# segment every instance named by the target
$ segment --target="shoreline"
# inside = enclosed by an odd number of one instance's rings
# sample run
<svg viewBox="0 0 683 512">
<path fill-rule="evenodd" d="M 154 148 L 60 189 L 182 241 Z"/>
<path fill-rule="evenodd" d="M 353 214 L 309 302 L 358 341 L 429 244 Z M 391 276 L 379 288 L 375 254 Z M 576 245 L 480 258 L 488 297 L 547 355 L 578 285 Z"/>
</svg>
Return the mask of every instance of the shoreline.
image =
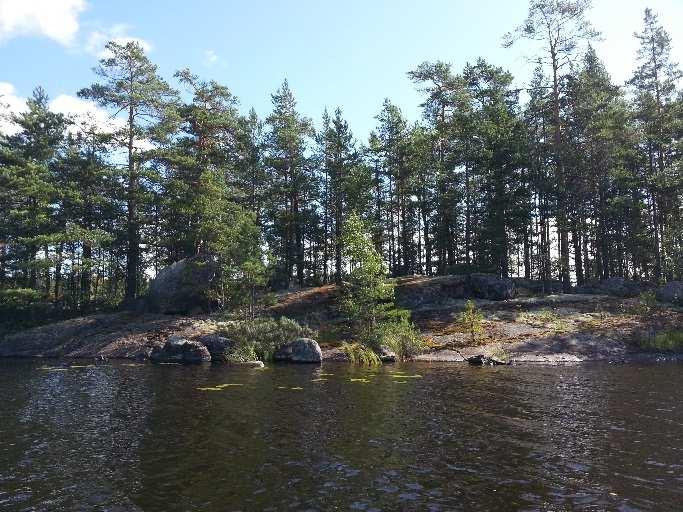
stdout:
<svg viewBox="0 0 683 512">
<path fill-rule="evenodd" d="M 598 365 L 683 364 L 683 354 L 664 352 L 642 352 L 615 359 L 580 359 L 570 354 L 553 360 L 545 358 L 538 358 L 512 359 L 509 364 L 496 367 L 537 366 L 574 366 L 600 364 Z M 139 359 L 120 357 L 114 357 L 102 360 L 86 356 L 39 356 L 17 355 L 15 356 L 0 356 L 0 361 L 57 361 L 62 362 L 68 366 L 68 362 L 76 362 L 91 361 L 102 364 L 113 362 L 125 364 L 133 362 L 139 365 L 162 366 L 211 366 L 244 369 L 259 369 L 249 365 L 214 362 L 192 363 L 155 363 L 148 359 Z M 447 357 L 430 357 L 428 353 L 426 357 L 419 357 L 409 360 L 390 362 L 383 362 L 380 366 L 412 366 L 433 365 L 458 367 L 463 366 L 478 368 L 482 366 L 468 364 L 466 360 Z M 301 363 L 266 361 L 266 367 L 274 366 L 283 367 L 319 367 L 323 365 L 352 365 L 349 361 L 323 358 L 321 363 Z M 358 368 L 369 368 L 359 364 Z"/>
<path fill-rule="evenodd" d="M 683 352 L 645 343 L 659 333 L 683 331 L 683 309 L 662 304 L 648 314 L 640 313 L 638 299 L 617 298 L 609 296 L 572 294 L 523 297 L 499 301 L 478 300 L 477 304 L 484 316 L 483 331 L 473 346 L 458 319 L 465 301 L 441 296 L 409 308 L 414 322 L 426 345 L 426 350 L 412 358 L 412 362 L 463 364 L 466 358 L 478 355 L 490 356 L 503 353 L 512 364 L 575 364 L 589 362 L 628 363 L 653 362 L 683 362 Z M 211 315 L 183 316 L 124 311 L 79 317 L 6 335 L 0 338 L 0 358 L 113 359 L 142 361 L 148 359 L 154 349 L 162 347 L 170 335 L 193 340 L 209 335 L 221 335 L 225 321 Z M 317 330 L 323 362 L 349 362 L 339 347 L 342 341 L 338 331 L 344 322 L 334 315 L 333 296 L 317 301 L 317 307 L 310 307 L 325 289 L 312 289 L 287 295 L 281 303 L 270 311 L 270 316 L 286 316 Z"/>
</svg>

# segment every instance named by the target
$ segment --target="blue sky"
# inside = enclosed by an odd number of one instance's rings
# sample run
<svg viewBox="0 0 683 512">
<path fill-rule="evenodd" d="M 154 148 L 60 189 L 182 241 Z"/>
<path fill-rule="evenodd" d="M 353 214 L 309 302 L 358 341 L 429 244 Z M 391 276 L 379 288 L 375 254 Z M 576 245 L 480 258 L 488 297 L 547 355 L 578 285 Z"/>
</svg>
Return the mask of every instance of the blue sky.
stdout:
<svg viewBox="0 0 683 512">
<path fill-rule="evenodd" d="M 168 0 L 0 0 L 0 95 L 15 110 L 36 85 L 42 85 L 55 100 L 57 110 L 80 110 L 87 108 L 74 98 L 76 91 L 96 79 L 91 70 L 107 38 L 135 38 L 143 41 L 162 75 L 170 80 L 175 70 L 187 66 L 198 75 L 224 83 L 239 97 L 244 112 L 253 106 L 262 117 L 270 111 L 270 96 L 286 76 L 297 98 L 301 112 L 318 122 L 323 109 L 341 106 L 355 134 L 363 139 L 375 124 L 374 118 L 386 96 L 399 105 L 410 120 L 418 119 L 420 96 L 405 74 L 426 59 L 450 61 L 456 70 L 481 56 L 512 71 L 522 84 L 530 72 L 523 54 L 532 52 L 531 48 L 522 46 L 508 50 L 501 48 L 501 36 L 525 19 L 528 0 L 348 0 L 344 1 L 284 0 L 197 0 L 193 2 Z M 617 82 L 627 79 L 632 70 L 636 45 L 632 32 L 640 29 L 643 9 L 648 5 L 655 10 L 672 37 L 677 61 L 683 61 L 683 0 L 595 0 L 590 19 L 603 33 L 604 41 L 595 45 Z"/>
</svg>

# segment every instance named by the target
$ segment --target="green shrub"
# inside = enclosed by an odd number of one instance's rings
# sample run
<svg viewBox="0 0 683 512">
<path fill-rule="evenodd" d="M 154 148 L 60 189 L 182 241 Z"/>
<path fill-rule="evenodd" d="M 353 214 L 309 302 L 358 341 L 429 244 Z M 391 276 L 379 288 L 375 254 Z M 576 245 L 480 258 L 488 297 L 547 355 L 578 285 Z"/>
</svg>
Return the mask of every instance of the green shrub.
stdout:
<svg viewBox="0 0 683 512">
<path fill-rule="evenodd" d="M 667 331 L 654 334 L 654 335 L 640 341 L 640 347 L 646 350 L 679 352 L 683 350 L 683 331 Z"/>
<path fill-rule="evenodd" d="M 406 317 L 400 320 L 402 321 L 382 324 L 378 329 L 379 333 L 379 344 L 392 350 L 400 360 L 408 359 L 422 351 L 424 347 L 422 339 L 415 327 Z"/>
<path fill-rule="evenodd" d="M 459 316 L 459 321 L 470 335 L 470 340 L 472 344 L 475 344 L 477 338 L 483 331 L 483 314 L 478 309 L 472 300 L 467 300 L 464 311 Z"/>
<path fill-rule="evenodd" d="M 295 321 L 285 317 L 277 319 L 264 317 L 251 320 L 228 321 L 220 324 L 218 333 L 236 342 L 237 347 L 228 358 L 236 360 L 249 360 L 258 359 L 264 361 L 271 360 L 275 351 L 283 345 L 299 337 L 314 337 L 316 332 L 305 326 L 302 326 Z"/>
<path fill-rule="evenodd" d="M 352 364 L 364 366 L 378 366 L 382 364 L 380 358 L 374 350 L 360 343 L 344 343 L 341 347 L 342 351 L 344 351 L 349 358 Z"/>
<path fill-rule="evenodd" d="M 0 304 L 5 308 L 23 309 L 32 304 L 41 300 L 42 294 L 36 290 L 25 288 L 15 288 L 11 289 L 0 290 Z"/>
<path fill-rule="evenodd" d="M 637 304 L 633 307 L 633 313 L 641 316 L 645 316 L 650 314 L 654 312 L 657 308 L 657 302 L 655 292 L 651 291 L 647 292 L 640 293 Z"/>
</svg>

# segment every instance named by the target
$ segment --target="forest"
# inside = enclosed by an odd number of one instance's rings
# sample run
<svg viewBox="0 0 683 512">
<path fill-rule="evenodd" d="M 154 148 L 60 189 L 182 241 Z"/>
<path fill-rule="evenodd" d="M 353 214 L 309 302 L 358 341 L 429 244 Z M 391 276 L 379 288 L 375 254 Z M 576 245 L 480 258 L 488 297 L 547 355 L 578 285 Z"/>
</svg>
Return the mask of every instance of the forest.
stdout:
<svg viewBox="0 0 683 512">
<path fill-rule="evenodd" d="M 532 1 L 526 20 L 501 39 L 506 47 L 530 40 L 538 52 L 527 57 L 537 65 L 531 81 L 520 89 L 512 73 L 481 58 L 458 69 L 445 62 L 422 62 L 406 74 L 423 95 L 421 120 L 411 123 L 389 98 L 378 108 L 375 129 L 365 141 L 356 139 L 341 107 L 324 112 L 316 124 L 297 110 L 296 96 L 286 79 L 272 95 L 272 112 L 262 120 L 253 109 L 245 113 L 228 87 L 182 68 L 167 82 L 137 42 L 107 44 L 109 54 L 94 68 L 95 78 L 77 94 L 111 113 L 109 129 L 91 119 L 73 118 L 50 111 L 48 92 L 37 86 L 24 111 L 10 116 L 17 133 L 0 135 L 0 303 L 48 303 L 62 311 L 89 312 L 136 301 L 159 270 L 184 258 L 205 254 L 221 264 L 213 298 L 222 308 L 239 308 L 256 300 L 253 293 L 342 282 L 351 270 L 345 233 L 346 222 L 363 223 L 390 276 L 484 273 L 560 282 L 565 292 L 587 281 L 618 277 L 662 283 L 683 278 L 683 90 L 677 85 L 682 74 L 671 56 L 671 39 L 654 11 L 647 9 L 635 35 L 640 46 L 627 84 L 614 83 L 591 43 L 601 36 L 588 20 L 590 1 Z"/>
</svg>

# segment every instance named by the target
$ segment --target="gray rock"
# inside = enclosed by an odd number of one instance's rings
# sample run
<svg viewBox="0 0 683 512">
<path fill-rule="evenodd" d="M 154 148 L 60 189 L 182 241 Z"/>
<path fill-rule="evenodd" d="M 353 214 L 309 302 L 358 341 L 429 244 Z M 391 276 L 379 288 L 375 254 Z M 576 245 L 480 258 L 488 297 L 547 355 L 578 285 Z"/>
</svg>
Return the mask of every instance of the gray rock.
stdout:
<svg viewBox="0 0 683 512">
<path fill-rule="evenodd" d="M 397 357 L 396 353 L 387 347 L 381 346 L 378 352 L 379 359 L 384 363 L 392 363 L 396 361 Z"/>
<path fill-rule="evenodd" d="M 208 350 L 211 355 L 211 361 L 226 361 L 228 357 L 236 348 L 236 344 L 234 341 L 216 334 L 208 335 L 197 338 L 197 341 L 203 344 Z"/>
<path fill-rule="evenodd" d="M 470 357 L 466 359 L 469 364 L 475 366 L 488 366 L 505 365 L 509 365 L 511 362 L 501 360 L 493 356 L 488 356 L 480 354 Z"/>
<path fill-rule="evenodd" d="M 656 298 L 658 301 L 671 303 L 679 306 L 683 306 L 683 281 L 670 281 L 656 290 Z"/>
<path fill-rule="evenodd" d="M 308 338 L 299 338 L 291 342 L 287 343 L 281 347 L 274 353 L 274 361 L 284 361 L 296 363 L 318 363 L 322 362 L 322 352 L 319 345 L 315 340 Z"/>
<path fill-rule="evenodd" d="M 218 271 L 218 267 L 214 260 L 207 256 L 199 256 L 181 260 L 161 270 L 151 282 L 146 300 L 147 308 L 153 312 L 169 314 L 186 314 L 192 312 L 208 311 L 210 304 L 209 291 Z"/>
<path fill-rule="evenodd" d="M 517 291 L 517 295 L 529 296 L 533 296 L 541 294 L 555 294 L 562 293 L 563 289 L 561 281 L 553 279 L 547 281 L 541 280 L 521 278 L 512 278 Z"/>
<path fill-rule="evenodd" d="M 208 349 L 200 342 L 186 339 L 175 335 L 169 337 L 163 346 L 154 348 L 150 354 L 150 358 L 153 362 L 162 363 L 198 363 L 211 361 L 211 355 Z"/>
<path fill-rule="evenodd" d="M 647 282 L 632 280 L 620 277 L 613 277 L 599 281 L 590 281 L 581 286 L 575 288 L 575 293 L 588 294 L 594 294 L 609 295 L 624 298 L 630 298 L 637 297 L 641 294 L 652 289 L 653 285 Z"/>
<path fill-rule="evenodd" d="M 396 290 L 396 298 L 399 306 L 411 308 L 447 304 L 454 300 L 469 298 L 474 298 L 492 300 L 504 300 L 514 298 L 516 294 L 516 285 L 513 279 L 499 277 L 492 274 L 474 273 L 470 275 L 449 275 L 426 278 L 422 277 L 410 277 L 399 281 Z"/>
<path fill-rule="evenodd" d="M 476 298 L 492 300 L 506 300 L 516 297 L 516 289 L 514 281 L 509 278 L 501 278 L 492 274 L 474 273 L 468 277 L 468 285 L 470 296 Z"/>
<path fill-rule="evenodd" d="M 451 300 L 464 298 L 468 295 L 467 276 L 461 275 L 443 275 L 445 276 L 428 277 L 412 277 L 399 280 L 396 290 L 396 298 L 398 305 L 402 307 L 413 308 L 428 305 L 435 305 L 446 304 Z"/>
</svg>

